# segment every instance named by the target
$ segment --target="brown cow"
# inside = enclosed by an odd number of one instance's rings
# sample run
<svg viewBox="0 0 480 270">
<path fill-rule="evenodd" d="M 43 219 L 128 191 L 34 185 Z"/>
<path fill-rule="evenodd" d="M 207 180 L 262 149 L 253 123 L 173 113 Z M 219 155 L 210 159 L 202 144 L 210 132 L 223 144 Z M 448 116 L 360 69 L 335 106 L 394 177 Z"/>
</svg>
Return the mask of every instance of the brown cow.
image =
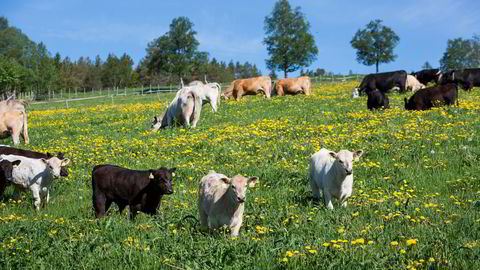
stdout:
<svg viewBox="0 0 480 270">
<path fill-rule="evenodd" d="M 239 79 L 232 82 L 231 84 L 223 94 L 222 96 L 227 99 L 233 96 L 237 101 L 241 99 L 243 95 L 255 95 L 260 91 L 262 91 L 268 100 L 271 96 L 271 92 L 272 84 L 270 76 L 260 76 L 252 78 L 244 79 Z"/>
<path fill-rule="evenodd" d="M 15 145 L 20 143 L 19 137 L 22 132 L 23 127 L 23 136 L 25 144 L 29 144 L 27 121 L 27 115 L 25 112 L 13 110 L 14 111 L 10 111 L 0 112 L 0 138 L 5 138 L 11 135 Z"/>
<path fill-rule="evenodd" d="M 311 93 L 311 82 L 309 77 L 307 76 L 302 76 L 304 77 L 293 78 L 289 78 L 278 80 L 276 81 L 275 86 L 275 90 L 278 96 L 283 96 L 286 94 L 296 95 L 297 94 L 302 93 L 306 95 L 310 95 Z"/>
</svg>

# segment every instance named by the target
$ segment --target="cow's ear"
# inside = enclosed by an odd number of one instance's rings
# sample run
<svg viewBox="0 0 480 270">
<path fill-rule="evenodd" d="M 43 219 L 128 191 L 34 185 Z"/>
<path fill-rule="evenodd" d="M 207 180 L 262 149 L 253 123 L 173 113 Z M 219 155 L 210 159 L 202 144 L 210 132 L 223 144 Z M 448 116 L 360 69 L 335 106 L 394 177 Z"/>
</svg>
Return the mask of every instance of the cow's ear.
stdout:
<svg viewBox="0 0 480 270">
<path fill-rule="evenodd" d="M 64 153 L 62 152 L 58 152 L 57 155 L 58 158 L 60 159 L 64 159 Z"/>
<path fill-rule="evenodd" d="M 14 166 L 18 166 L 21 162 L 21 160 L 16 160 L 12 162 L 13 167 Z"/>
<path fill-rule="evenodd" d="M 337 154 L 335 152 L 331 151 L 329 153 L 330 156 L 336 159 L 337 158 Z"/>
<path fill-rule="evenodd" d="M 226 184 L 230 184 L 231 183 L 231 179 L 224 177 L 223 176 L 220 180 L 224 182 Z"/>
<path fill-rule="evenodd" d="M 70 162 L 70 160 L 68 159 L 63 159 L 61 162 L 61 166 L 65 166 L 69 164 Z"/>
<path fill-rule="evenodd" d="M 254 176 L 253 176 L 249 178 L 247 182 L 249 187 L 253 187 L 257 184 L 258 180 L 258 177 Z"/>
<path fill-rule="evenodd" d="M 363 150 L 359 150 L 355 152 L 354 151 L 353 157 L 356 162 L 363 154 Z"/>
<path fill-rule="evenodd" d="M 48 159 L 54 156 L 55 155 L 53 155 L 49 152 L 47 152 L 46 155 L 47 155 L 47 159 Z"/>
<path fill-rule="evenodd" d="M 157 116 L 155 116 L 154 115 L 152 123 L 153 122 L 155 123 L 158 122 Z"/>
</svg>

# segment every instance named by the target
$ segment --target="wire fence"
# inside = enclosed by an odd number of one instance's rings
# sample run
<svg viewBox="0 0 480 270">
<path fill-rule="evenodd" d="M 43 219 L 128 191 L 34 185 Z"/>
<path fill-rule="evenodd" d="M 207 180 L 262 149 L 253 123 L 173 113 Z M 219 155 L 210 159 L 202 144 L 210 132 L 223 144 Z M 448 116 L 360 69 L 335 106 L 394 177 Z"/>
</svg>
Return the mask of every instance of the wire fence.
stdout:
<svg viewBox="0 0 480 270">
<path fill-rule="evenodd" d="M 153 85 L 124 88 L 110 88 L 91 91 L 84 89 L 64 89 L 57 91 L 48 91 L 48 95 L 36 95 L 33 91 L 17 95 L 17 99 L 31 100 L 30 104 L 32 108 L 42 109 L 49 108 L 68 108 L 91 104 L 96 99 L 95 103 L 115 103 L 116 99 L 128 97 L 129 100 L 140 100 L 146 98 L 151 99 L 153 94 L 159 95 L 178 91 L 182 87 L 179 83 L 178 85 Z M 343 82 L 354 81 L 359 81 L 363 79 L 363 75 L 356 75 L 344 76 L 335 75 L 331 76 L 324 76 L 310 77 L 313 85 L 318 84 Z M 223 92 L 232 83 L 230 82 L 220 83 Z"/>
</svg>

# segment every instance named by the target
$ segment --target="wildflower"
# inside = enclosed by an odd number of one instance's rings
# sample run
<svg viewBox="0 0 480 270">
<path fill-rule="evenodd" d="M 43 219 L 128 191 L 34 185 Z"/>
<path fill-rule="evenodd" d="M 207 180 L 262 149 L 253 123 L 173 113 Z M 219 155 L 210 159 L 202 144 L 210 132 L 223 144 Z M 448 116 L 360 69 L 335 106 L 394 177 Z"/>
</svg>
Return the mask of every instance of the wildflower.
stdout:
<svg viewBox="0 0 480 270">
<path fill-rule="evenodd" d="M 431 257 L 427 260 L 430 262 L 435 262 L 435 259 L 432 257 Z"/>
<path fill-rule="evenodd" d="M 390 244 L 393 246 L 397 246 L 399 243 L 396 241 L 392 241 Z"/>
<path fill-rule="evenodd" d="M 410 239 L 406 241 L 407 245 L 408 246 L 415 245 L 417 243 L 417 239 Z"/>
<path fill-rule="evenodd" d="M 400 252 L 400 254 L 405 254 L 406 252 L 406 250 L 405 249 L 401 249 Z"/>
<path fill-rule="evenodd" d="M 317 250 L 312 249 L 307 251 L 310 253 L 313 254 L 317 253 Z"/>
</svg>

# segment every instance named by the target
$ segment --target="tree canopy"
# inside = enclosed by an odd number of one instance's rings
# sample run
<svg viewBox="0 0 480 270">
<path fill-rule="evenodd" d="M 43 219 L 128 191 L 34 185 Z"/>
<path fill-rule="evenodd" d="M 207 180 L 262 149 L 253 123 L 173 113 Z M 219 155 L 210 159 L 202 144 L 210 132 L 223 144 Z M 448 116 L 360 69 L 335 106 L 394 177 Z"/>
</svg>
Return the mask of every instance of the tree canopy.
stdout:
<svg viewBox="0 0 480 270">
<path fill-rule="evenodd" d="M 377 19 L 368 23 L 365 29 L 358 29 L 351 41 L 352 47 L 357 50 L 356 55 L 358 62 L 368 66 L 375 65 L 376 67 L 376 72 L 378 73 L 380 63 L 386 63 L 394 61 L 397 56 L 393 52 L 400 39 L 391 28 L 388 27 L 381 24 L 382 20 Z"/>
<path fill-rule="evenodd" d="M 480 36 L 476 35 L 471 39 L 467 39 L 457 38 L 452 40 L 448 40 L 446 50 L 443 56 L 440 60 L 440 65 L 441 69 L 445 71 L 451 69 L 478 68 L 480 68 Z"/>
<path fill-rule="evenodd" d="M 289 72 L 293 72 L 303 67 L 309 66 L 316 58 L 318 50 L 315 44 L 314 37 L 309 32 L 310 25 L 301 11 L 299 6 L 292 10 L 288 0 L 280 0 L 276 2 L 271 14 L 264 19 L 264 27 L 266 35 L 263 41 L 267 48 L 270 58 L 265 61 L 267 66 L 271 71 L 278 70 L 283 71 L 285 79 Z"/>
</svg>

